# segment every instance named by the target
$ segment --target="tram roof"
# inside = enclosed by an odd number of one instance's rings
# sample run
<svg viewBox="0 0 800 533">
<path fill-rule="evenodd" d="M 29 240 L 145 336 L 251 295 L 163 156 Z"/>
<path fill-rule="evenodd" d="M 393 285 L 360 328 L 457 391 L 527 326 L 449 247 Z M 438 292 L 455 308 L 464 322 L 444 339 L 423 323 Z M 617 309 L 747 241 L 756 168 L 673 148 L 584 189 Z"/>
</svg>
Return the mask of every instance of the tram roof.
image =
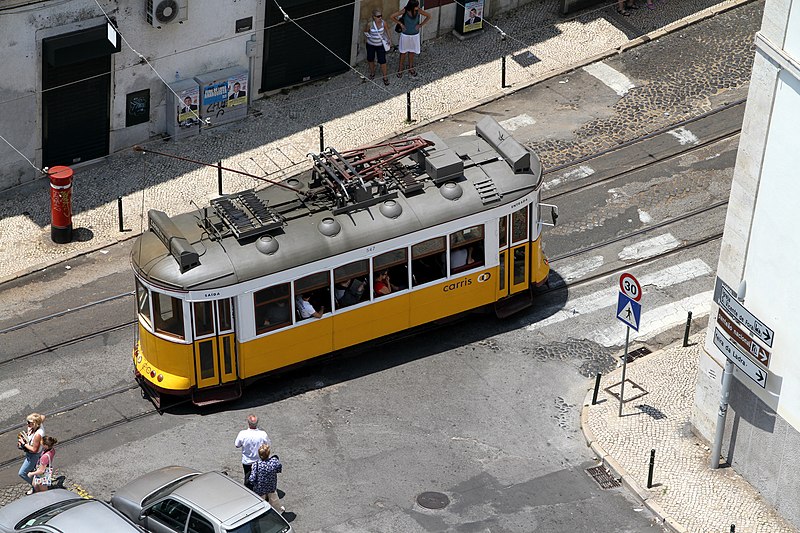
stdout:
<svg viewBox="0 0 800 533">
<path fill-rule="evenodd" d="M 286 180 L 294 190 L 273 185 L 254 193 L 261 204 L 277 209 L 284 220 L 280 225 L 251 238 L 241 238 L 225 228 L 221 217 L 208 208 L 194 211 L 168 218 L 169 234 L 165 239 L 163 228 L 155 228 L 151 217 L 151 228 L 139 237 L 132 247 L 132 265 L 147 280 L 157 285 L 178 290 L 204 290 L 229 286 L 372 245 L 509 204 L 535 190 L 541 182 L 541 166 L 535 154 L 517 142 L 490 116 L 478 122 L 475 135 L 461 136 L 443 140 L 431 132 L 421 135 L 429 144 L 397 162 L 423 187 L 411 193 L 394 190 L 390 200 L 348 210 L 307 194 L 319 180 L 310 171 Z M 200 263 L 183 271 L 175 253 L 175 249 L 196 251 Z M 456 162 L 460 172 L 443 178 L 441 168 L 452 167 L 454 153 L 463 164 Z M 325 232 L 337 225 L 341 228 L 332 236 L 326 236 Z M 399 207 L 402 213 L 392 219 Z"/>
</svg>

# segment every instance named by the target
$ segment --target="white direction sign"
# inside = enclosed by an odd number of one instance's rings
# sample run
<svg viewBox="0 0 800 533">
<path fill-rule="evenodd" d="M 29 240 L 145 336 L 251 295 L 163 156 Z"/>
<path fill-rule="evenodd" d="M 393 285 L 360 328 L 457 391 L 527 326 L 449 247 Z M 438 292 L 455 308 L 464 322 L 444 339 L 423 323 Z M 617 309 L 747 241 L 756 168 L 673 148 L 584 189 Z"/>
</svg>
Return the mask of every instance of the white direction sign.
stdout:
<svg viewBox="0 0 800 533">
<path fill-rule="evenodd" d="M 767 372 L 754 363 L 737 348 L 715 327 L 714 336 L 714 343 L 722 352 L 731 361 L 743 372 L 762 388 L 766 388 Z"/>
<path fill-rule="evenodd" d="M 749 329 L 753 333 L 755 337 L 765 343 L 768 347 L 772 347 L 775 332 L 759 320 L 738 301 L 734 295 L 732 290 L 718 277 L 714 293 L 714 301 L 732 317 Z"/>
</svg>

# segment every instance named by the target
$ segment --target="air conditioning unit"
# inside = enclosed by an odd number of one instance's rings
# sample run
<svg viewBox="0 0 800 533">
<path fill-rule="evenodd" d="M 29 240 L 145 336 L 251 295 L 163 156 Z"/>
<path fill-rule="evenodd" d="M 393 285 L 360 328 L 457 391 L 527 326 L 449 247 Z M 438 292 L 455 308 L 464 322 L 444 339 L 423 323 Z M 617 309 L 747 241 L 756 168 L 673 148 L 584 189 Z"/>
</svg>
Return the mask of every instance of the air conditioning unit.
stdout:
<svg viewBox="0 0 800 533">
<path fill-rule="evenodd" d="M 188 0 L 145 0 L 145 11 L 147 23 L 154 27 L 159 28 L 168 24 L 178 23 L 187 20 L 188 14 Z"/>
</svg>

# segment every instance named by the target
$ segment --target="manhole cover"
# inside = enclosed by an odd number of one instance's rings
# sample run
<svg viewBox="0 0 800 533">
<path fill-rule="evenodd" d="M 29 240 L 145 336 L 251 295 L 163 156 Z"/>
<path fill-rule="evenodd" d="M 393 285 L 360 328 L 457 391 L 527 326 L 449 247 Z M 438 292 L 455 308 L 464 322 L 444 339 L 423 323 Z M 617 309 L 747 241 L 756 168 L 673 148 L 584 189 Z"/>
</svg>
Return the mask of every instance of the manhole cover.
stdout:
<svg viewBox="0 0 800 533">
<path fill-rule="evenodd" d="M 586 469 L 586 471 L 598 484 L 603 489 L 608 489 L 621 486 L 620 482 L 612 476 L 605 466 L 599 464 L 599 466 Z"/>
<path fill-rule="evenodd" d="M 421 506 L 428 509 L 436 510 L 445 508 L 450 503 L 449 499 L 445 494 L 438 492 L 423 492 L 417 496 L 417 503 Z"/>
</svg>

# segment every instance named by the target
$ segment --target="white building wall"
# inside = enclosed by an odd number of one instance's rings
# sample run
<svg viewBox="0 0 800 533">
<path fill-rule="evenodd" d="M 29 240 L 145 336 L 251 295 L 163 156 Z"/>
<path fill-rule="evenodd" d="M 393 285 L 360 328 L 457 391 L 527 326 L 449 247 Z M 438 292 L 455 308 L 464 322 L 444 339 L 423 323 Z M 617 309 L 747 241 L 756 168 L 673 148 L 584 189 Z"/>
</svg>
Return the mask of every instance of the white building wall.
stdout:
<svg viewBox="0 0 800 533">
<path fill-rule="evenodd" d="M 265 0 L 238 0 L 226 2 L 222 9 L 219 0 L 188 0 L 188 19 L 181 23 L 174 22 L 156 29 L 145 20 L 145 0 L 101 0 L 100 5 L 117 22 L 119 30 L 130 46 L 147 59 L 168 84 L 173 82 L 178 71 L 180 79 L 234 66 L 250 68 L 251 59 L 246 56 L 246 41 L 256 37 L 259 41 L 252 63 L 260 69 L 263 32 L 254 31 L 263 26 Z M 41 168 L 42 126 L 39 121 L 41 107 L 42 39 L 101 24 L 103 20 L 102 12 L 93 0 L 73 0 L 68 2 L 39 2 L 0 11 L 0 64 L 4 73 L 0 78 L 0 131 L 16 147 Z M 166 130 L 165 97 L 167 88 L 154 71 L 123 42 L 122 52 L 112 55 L 112 82 L 110 152 L 123 149 Z M 37 174 L 32 167 L 4 143 L 0 144 L 0 189 L 37 178 Z M 149 123 L 125 128 L 126 94 L 143 89 L 151 90 L 151 114 Z M 254 17 L 253 31 L 235 34 L 235 21 L 247 17 Z"/>
<path fill-rule="evenodd" d="M 795 326 L 800 290 L 797 264 L 800 241 L 796 229 L 800 224 L 800 154 L 796 131 L 800 118 L 800 9 L 800 0 L 767 0 L 762 28 L 756 37 L 756 54 L 718 266 L 718 276 L 736 291 L 742 279 L 746 281 L 745 307 L 775 332 L 766 390 L 735 369 L 722 449 L 722 456 L 769 500 L 782 515 L 800 525 L 800 466 L 795 459 L 800 452 L 800 330 Z M 713 344 L 715 314 L 709 324 L 704 353 L 700 361 L 693 421 L 695 432 L 708 441 L 713 441 L 719 403 L 723 357 Z"/>
</svg>

